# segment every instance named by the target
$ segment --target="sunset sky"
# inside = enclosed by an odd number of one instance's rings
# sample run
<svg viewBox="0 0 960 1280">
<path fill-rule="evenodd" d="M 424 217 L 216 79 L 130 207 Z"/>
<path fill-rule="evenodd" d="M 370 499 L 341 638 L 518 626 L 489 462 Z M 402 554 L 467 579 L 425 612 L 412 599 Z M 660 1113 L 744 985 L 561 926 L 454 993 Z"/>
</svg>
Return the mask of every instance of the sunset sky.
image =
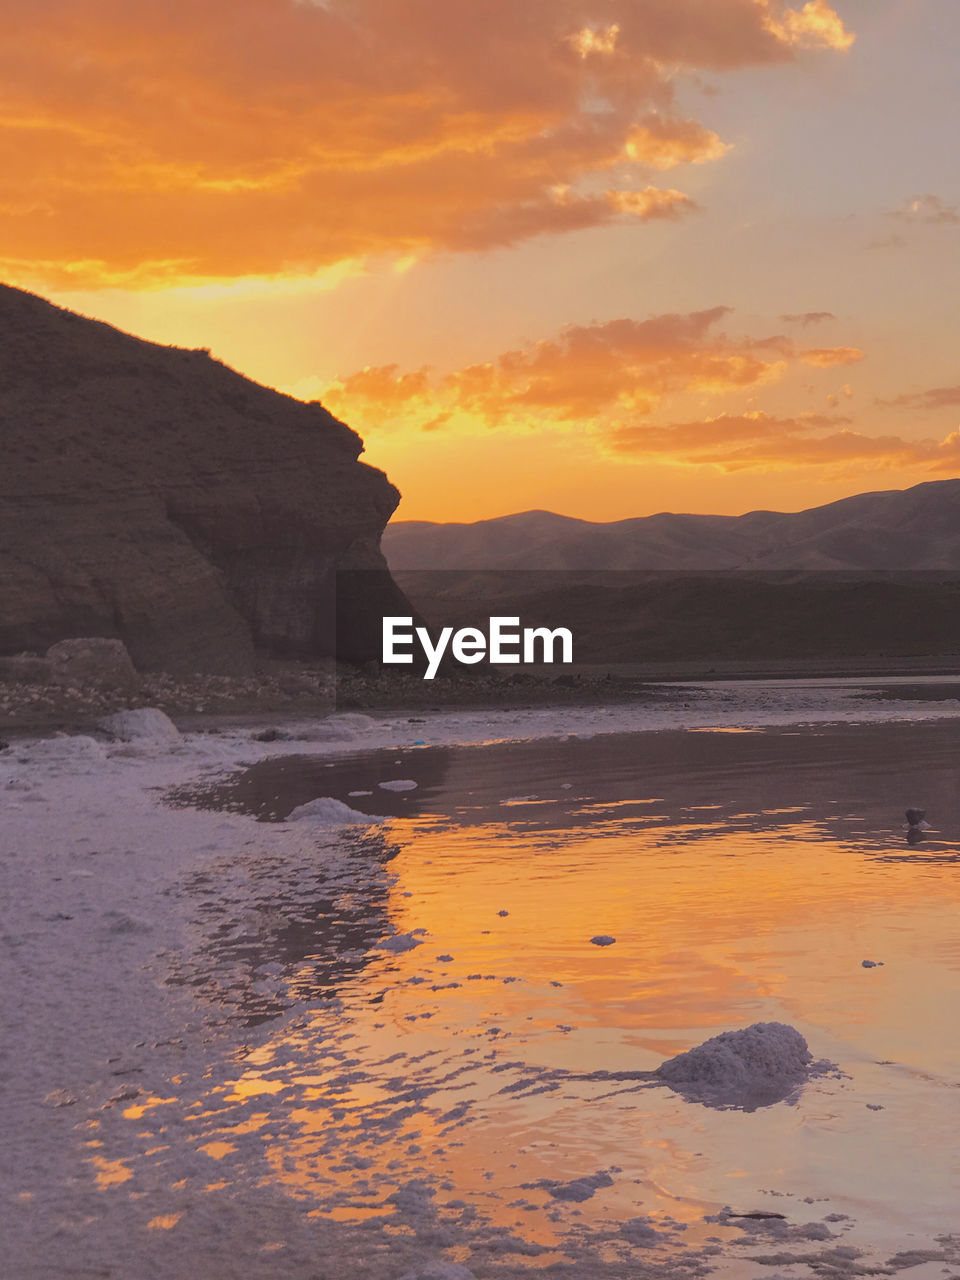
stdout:
<svg viewBox="0 0 960 1280">
<path fill-rule="evenodd" d="M 154 341 L 205 348 L 242 373 L 304 399 L 319 399 L 364 436 L 367 461 L 386 470 L 404 495 L 397 519 L 473 520 L 538 507 L 601 521 L 665 510 L 736 513 L 755 508 L 798 509 L 856 492 L 960 475 L 960 371 L 956 365 L 960 175 L 956 139 L 960 6 L 955 0 L 230 0 L 5 0 L 0 79 L 0 278 Z"/>
</svg>

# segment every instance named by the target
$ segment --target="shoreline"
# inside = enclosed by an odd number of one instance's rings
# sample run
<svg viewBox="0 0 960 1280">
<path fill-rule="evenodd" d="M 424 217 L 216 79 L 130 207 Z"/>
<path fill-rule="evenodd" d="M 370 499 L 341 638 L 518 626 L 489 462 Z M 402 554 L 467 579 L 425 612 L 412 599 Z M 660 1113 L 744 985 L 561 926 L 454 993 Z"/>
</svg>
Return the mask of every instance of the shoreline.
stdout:
<svg viewBox="0 0 960 1280">
<path fill-rule="evenodd" d="M 643 704 L 662 696 L 664 686 L 741 682 L 822 680 L 872 681 L 916 679 L 925 681 L 960 678 L 960 655 L 905 658 L 689 662 L 642 664 L 598 668 L 573 667 L 557 675 L 527 670 L 429 682 L 391 672 L 352 669 L 336 671 L 331 664 L 276 662 L 268 664 L 255 676 L 239 678 L 208 676 L 178 678 L 161 674 L 144 675 L 137 691 L 117 692 L 95 686 L 61 686 L 0 683 L 0 734 L 26 735 L 46 731 L 83 732 L 94 728 L 98 719 L 115 711 L 148 705 L 158 707 L 179 723 L 216 725 L 233 719 L 318 718 L 349 710 L 381 715 L 401 712 L 505 710 L 519 705 L 556 706 Z"/>
</svg>

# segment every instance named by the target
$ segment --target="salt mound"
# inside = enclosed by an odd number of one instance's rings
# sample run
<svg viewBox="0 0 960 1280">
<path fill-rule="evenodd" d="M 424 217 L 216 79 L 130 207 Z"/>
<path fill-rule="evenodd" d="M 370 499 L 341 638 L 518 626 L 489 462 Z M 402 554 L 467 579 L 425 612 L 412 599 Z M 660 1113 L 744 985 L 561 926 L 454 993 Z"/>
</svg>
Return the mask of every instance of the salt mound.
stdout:
<svg viewBox="0 0 960 1280">
<path fill-rule="evenodd" d="M 782 1022 L 755 1023 L 744 1029 L 725 1032 L 665 1062 L 653 1074 L 683 1095 L 708 1106 L 751 1110 L 780 1101 L 796 1090 L 809 1076 L 813 1060 L 804 1037 L 794 1028 Z"/>
<path fill-rule="evenodd" d="M 180 740 L 181 735 L 175 725 L 163 711 L 154 707 L 142 707 L 118 712 L 103 718 L 98 722 L 98 727 L 118 739 L 125 742 L 137 741 L 164 742 L 172 743 Z"/>
<path fill-rule="evenodd" d="M 320 797 L 314 800 L 294 808 L 288 816 L 288 821 L 309 821 L 319 826 L 331 827 L 342 825 L 369 825 L 388 821 L 386 817 L 379 815 L 368 815 L 355 810 L 333 797 Z"/>
</svg>

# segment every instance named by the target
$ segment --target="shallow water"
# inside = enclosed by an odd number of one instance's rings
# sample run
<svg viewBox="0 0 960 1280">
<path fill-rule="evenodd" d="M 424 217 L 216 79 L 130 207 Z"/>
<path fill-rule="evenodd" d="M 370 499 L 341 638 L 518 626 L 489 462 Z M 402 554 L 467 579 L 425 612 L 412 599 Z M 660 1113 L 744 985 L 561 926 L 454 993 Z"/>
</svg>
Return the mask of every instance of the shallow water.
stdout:
<svg viewBox="0 0 960 1280">
<path fill-rule="evenodd" d="M 960 729 L 950 721 L 731 733 L 673 732 L 467 748 L 419 748 L 329 760 L 290 756 L 265 763 L 179 799 L 246 810 L 271 823 L 321 794 L 393 820 L 369 833 L 346 831 L 336 866 L 236 858 L 183 886 L 195 905 L 196 947 L 173 967 L 167 981 L 192 985 L 218 1018 L 261 1029 L 260 1044 L 238 1063 L 223 1063 L 199 1089 L 128 1109 L 139 1139 L 169 1140 L 181 1127 L 214 1170 L 216 1187 L 258 1179 L 300 1198 L 308 1212 L 352 1222 L 400 1208 L 408 1227 L 463 1259 L 496 1258 L 537 1266 L 564 1258 L 587 1230 L 601 1258 L 650 1255 L 624 1223 L 641 1216 L 657 1231 L 657 1257 L 731 1239 L 733 1225 L 704 1221 L 721 1208 L 782 1213 L 792 1225 L 832 1218 L 826 1230 L 879 1258 L 957 1228 L 960 1049 L 956 1026 L 960 933 Z M 641 1072 L 721 1031 L 761 1021 L 789 1022 L 845 1074 L 813 1079 L 797 1097 L 749 1112 L 710 1108 L 644 1082 L 584 1079 L 596 1071 Z M 933 830 L 909 844 L 903 810 L 924 807 Z M 746 1254 L 771 1245 L 782 1226 L 754 1222 Z M 586 1199 L 565 1199 L 564 1183 L 605 1171 Z M 398 953 L 378 949 L 385 937 L 411 934 L 418 945 Z M 382 790 L 389 779 L 416 779 L 416 791 Z M 730 1274 L 755 1274 L 741 1257 Z M 826 1245 L 790 1244 L 798 1255 Z"/>
</svg>

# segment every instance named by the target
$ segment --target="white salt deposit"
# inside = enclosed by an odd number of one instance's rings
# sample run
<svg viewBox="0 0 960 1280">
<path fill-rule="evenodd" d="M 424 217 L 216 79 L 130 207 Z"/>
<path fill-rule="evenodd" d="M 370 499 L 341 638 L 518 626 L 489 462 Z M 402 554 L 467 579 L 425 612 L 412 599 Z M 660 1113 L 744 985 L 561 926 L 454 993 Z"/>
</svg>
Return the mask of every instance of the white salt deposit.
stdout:
<svg viewBox="0 0 960 1280">
<path fill-rule="evenodd" d="M 62 762 L 74 767 L 104 763 L 107 757 L 107 752 L 104 744 L 87 735 L 75 735 L 59 734 L 52 738 L 31 742 L 26 748 L 18 749 L 17 759 L 28 759 L 31 763 L 50 762 Z"/>
<path fill-rule="evenodd" d="M 378 784 L 381 789 L 396 792 L 403 792 L 416 789 L 418 785 L 416 781 L 409 779 L 399 779 L 395 780 L 389 780 Z"/>
<path fill-rule="evenodd" d="M 125 742 L 144 741 L 159 743 L 168 743 L 179 742 L 181 735 L 173 722 L 163 711 L 154 707 L 142 707 L 118 712 L 103 718 L 98 722 L 98 728 L 109 734 L 114 738 Z"/>
<path fill-rule="evenodd" d="M 389 821 L 386 817 L 365 814 L 355 810 L 333 797 L 319 797 L 292 810 L 288 817 L 289 821 L 307 821 L 319 826 L 328 827 L 343 825 L 369 825 Z"/>
<path fill-rule="evenodd" d="M 805 1038 L 794 1028 L 782 1022 L 755 1023 L 744 1029 L 725 1032 L 663 1063 L 654 1075 L 688 1098 L 709 1106 L 750 1110 L 784 1100 L 808 1079 L 813 1063 Z M 826 1064 L 816 1064 L 818 1070 L 826 1069 Z"/>
</svg>

